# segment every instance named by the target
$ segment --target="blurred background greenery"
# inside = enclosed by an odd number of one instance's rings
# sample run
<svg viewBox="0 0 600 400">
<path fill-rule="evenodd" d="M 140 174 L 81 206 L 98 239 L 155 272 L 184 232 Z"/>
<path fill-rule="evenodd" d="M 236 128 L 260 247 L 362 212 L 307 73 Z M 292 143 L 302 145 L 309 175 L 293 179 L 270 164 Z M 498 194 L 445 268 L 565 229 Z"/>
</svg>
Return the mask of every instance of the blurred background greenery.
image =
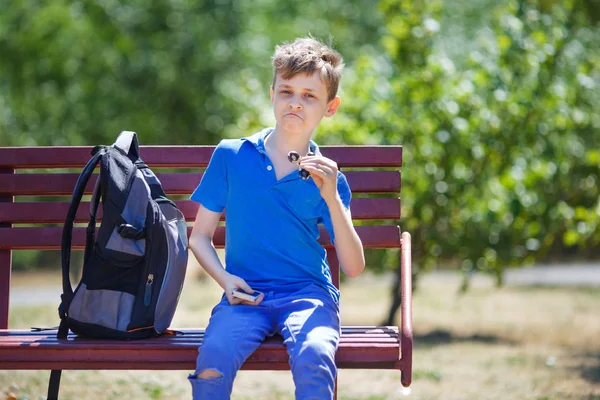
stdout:
<svg viewBox="0 0 600 400">
<path fill-rule="evenodd" d="M 415 264 L 422 269 L 446 265 L 465 271 L 465 289 L 471 272 L 482 271 L 494 275 L 501 285 L 504 268 L 542 261 L 600 258 L 600 0 L 429 0 L 333 0 L 311 3 L 268 0 L 139 0 L 54 1 L 14 0 L 0 14 L 0 146 L 111 144 L 120 130 L 137 130 L 143 144 L 215 144 L 223 137 L 242 137 L 274 122 L 269 105 L 268 91 L 272 76 L 270 58 L 276 44 L 309 34 L 332 43 L 343 54 L 347 67 L 341 86 L 342 106 L 335 117 L 322 123 L 315 139 L 322 144 L 402 144 L 404 149 L 402 229 L 412 232 Z M 395 254 L 370 254 L 370 267 L 396 269 Z M 38 264 L 16 251 L 14 269 Z"/>
</svg>

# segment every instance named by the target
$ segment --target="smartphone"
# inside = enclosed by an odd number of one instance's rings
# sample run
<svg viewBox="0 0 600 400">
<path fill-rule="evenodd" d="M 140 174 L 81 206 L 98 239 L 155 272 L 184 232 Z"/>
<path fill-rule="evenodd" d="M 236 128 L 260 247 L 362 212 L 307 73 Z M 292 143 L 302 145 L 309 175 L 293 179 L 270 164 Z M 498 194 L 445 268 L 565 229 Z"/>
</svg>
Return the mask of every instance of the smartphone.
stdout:
<svg viewBox="0 0 600 400">
<path fill-rule="evenodd" d="M 262 293 L 263 292 L 256 291 L 256 290 L 251 294 L 249 294 L 240 289 L 235 289 L 232 293 L 233 297 L 239 298 L 250 302 L 255 302 Z"/>
</svg>

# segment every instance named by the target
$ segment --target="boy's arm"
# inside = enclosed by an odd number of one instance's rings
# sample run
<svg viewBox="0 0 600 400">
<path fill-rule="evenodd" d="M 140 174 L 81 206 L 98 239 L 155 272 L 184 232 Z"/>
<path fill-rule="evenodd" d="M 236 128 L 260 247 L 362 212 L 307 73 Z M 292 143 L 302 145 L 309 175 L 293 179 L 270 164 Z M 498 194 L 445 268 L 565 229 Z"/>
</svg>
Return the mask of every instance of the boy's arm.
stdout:
<svg viewBox="0 0 600 400">
<path fill-rule="evenodd" d="M 232 291 L 238 287 L 247 293 L 252 293 L 253 289 L 241 278 L 231 274 L 226 271 L 220 261 L 213 244 L 212 239 L 219 221 L 221 213 L 211 211 L 200 204 L 189 240 L 189 247 L 201 266 L 224 290 L 230 304 L 246 303 L 247 304 L 258 304 L 262 299 L 261 297 L 257 302 L 253 303 L 241 300 L 232 296 Z"/>
<path fill-rule="evenodd" d="M 340 197 L 336 192 L 336 197 L 326 202 L 328 206 L 335 236 L 335 246 L 340 265 L 345 274 L 351 277 L 356 277 L 364 270 L 365 264 L 364 253 L 362 243 L 352 224 L 351 211 L 345 208 Z"/>
<path fill-rule="evenodd" d="M 210 211 L 200 204 L 189 240 L 189 247 L 199 263 L 214 280 L 223 288 L 227 273 L 222 265 L 212 242 L 212 238 L 216 229 L 221 213 Z"/>
<path fill-rule="evenodd" d="M 300 166 L 306 169 L 311 175 L 328 207 L 335 237 L 334 243 L 341 268 L 348 277 L 356 277 L 364 270 L 365 266 L 364 253 L 362 243 L 353 226 L 350 210 L 346 209 L 341 199 L 337 189 L 337 182 L 338 168 L 336 163 L 332 160 L 322 156 L 308 156 L 301 159 Z"/>
</svg>

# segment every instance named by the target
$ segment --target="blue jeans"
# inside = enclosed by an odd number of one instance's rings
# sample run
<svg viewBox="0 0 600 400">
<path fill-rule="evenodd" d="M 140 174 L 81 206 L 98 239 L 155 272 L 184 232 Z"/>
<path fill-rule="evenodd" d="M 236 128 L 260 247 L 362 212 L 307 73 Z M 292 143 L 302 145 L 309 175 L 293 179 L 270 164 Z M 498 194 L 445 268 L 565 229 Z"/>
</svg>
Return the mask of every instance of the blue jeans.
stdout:
<svg viewBox="0 0 600 400">
<path fill-rule="evenodd" d="M 197 360 L 195 373 L 188 377 L 192 385 L 193 400 L 207 399 L 214 400 L 229 399 L 236 374 L 244 362 L 260 345 L 265 338 L 275 334 L 281 334 L 290 357 L 289 361 L 296 389 L 295 393 L 296 399 L 333 399 L 336 373 L 335 354 L 339 342 L 340 332 L 339 308 L 327 290 L 316 285 L 311 285 L 294 293 L 265 293 L 264 299 L 258 306 L 242 305 L 230 305 L 225 296 L 213 310 Z M 197 374 L 206 370 L 217 371 L 222 376 L 214 378 L 198 378 Z"/>
</svg>

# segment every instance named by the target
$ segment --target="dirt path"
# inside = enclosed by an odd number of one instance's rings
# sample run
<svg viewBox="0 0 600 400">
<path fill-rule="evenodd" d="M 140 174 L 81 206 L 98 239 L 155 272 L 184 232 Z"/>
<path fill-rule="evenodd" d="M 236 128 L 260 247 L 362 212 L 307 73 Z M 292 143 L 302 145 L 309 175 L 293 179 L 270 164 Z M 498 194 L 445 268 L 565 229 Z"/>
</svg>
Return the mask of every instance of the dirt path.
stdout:
<svg viewBox="0 0 600 400">
<path fill-rule="evenodd" d="M 540 265 L 528 267 L 506 269 L 504 277 L 506 286 L 571 286 L 594 287 L 600 287 L 600 263 L 574 263 L 570 264 Z M 436 271 L 427 275 L 427 279 L 445 279 L 456 276 L 456 271 Z M 477 274 L 472 278 L 477 279 L 489 279 L 487 275 Z"/>
<path fill-rule="evenodd" d="M 510 286 L 573 286 L 600 287 L 600 263 L 580 263 L 576 264 L 544 265 L 507 270 L 505 274 L 505 285 Z M 41 277 L 36 274 L 14 274 L 11 290 L 10 306 L 27 306 L 51 303 L 59 305 L 61 291 L 60 274 L 57 270 L 56 273 L 44 273 Z M 436 271 L 427 274 L 427 280 L 444 280 L 450 277 L 456 278 L 456 271 Z"/>
</svg>

